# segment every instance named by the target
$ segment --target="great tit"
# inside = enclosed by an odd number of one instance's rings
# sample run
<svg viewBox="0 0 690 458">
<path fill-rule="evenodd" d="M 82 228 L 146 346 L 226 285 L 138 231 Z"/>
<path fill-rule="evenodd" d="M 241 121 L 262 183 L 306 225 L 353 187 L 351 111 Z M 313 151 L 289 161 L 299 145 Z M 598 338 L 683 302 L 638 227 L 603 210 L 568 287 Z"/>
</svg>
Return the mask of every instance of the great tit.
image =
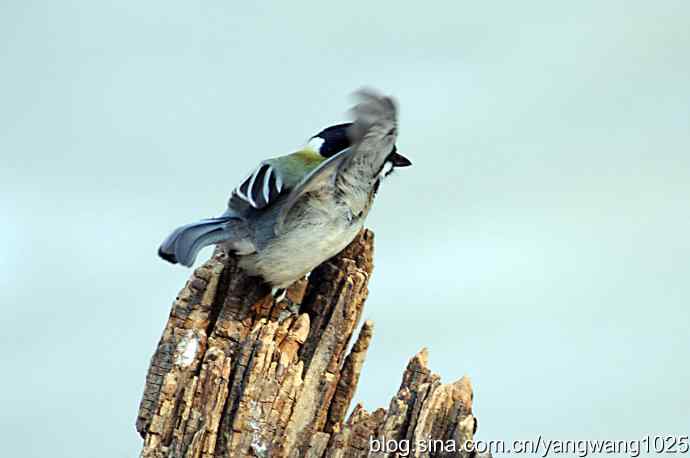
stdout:
<svg viewBox="0 0 690 458">
<path fill-rule="evenodd" d="M 409 160 L 397 152 L 397 108 L 393 99 L 370 90 L 362 90 L 357 93 L 359 101 L 352 110 L 355 121 L 331 126 L 314 135 L 303 149 L 288 155 L 265 160 L 235 188 L 222 215 L 182 226 L 173 231 L 160 246 L 158 253 L 166 261 L 191 266 L 200 250 L 207 245 L 220 244 L 239 256 L 239 264 L 248 274 L 261 277 L 276 290 L 286 288 L 347 246 L 361 229 L 382 180 L 396 168 L 412 165 Z"/>
</svg>

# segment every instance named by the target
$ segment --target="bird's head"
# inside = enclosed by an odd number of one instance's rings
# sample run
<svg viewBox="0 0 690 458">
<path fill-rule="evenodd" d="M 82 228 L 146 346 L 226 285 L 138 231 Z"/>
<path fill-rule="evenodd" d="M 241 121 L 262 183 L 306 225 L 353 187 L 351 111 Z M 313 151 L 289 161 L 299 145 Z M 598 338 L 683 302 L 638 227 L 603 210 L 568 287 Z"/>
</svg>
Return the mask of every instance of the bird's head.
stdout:
<svg viewBox="0 0 690 458">
<path fill-rule="evenodd" d="M 353 123 L 343 123 L 327 127 L 309 139 L 308 147 L 319 153 L 323 158 L 328 158 L 350 147 L 352 143 L 348 132 Z M 410 160 L 397 152 L 397 146 L 394 146 L 391 152 L 386 158 L 382 171 L 383 175 L 388 175 L 397 167 L 406 167 L 412 164 Z"/>
</svg>

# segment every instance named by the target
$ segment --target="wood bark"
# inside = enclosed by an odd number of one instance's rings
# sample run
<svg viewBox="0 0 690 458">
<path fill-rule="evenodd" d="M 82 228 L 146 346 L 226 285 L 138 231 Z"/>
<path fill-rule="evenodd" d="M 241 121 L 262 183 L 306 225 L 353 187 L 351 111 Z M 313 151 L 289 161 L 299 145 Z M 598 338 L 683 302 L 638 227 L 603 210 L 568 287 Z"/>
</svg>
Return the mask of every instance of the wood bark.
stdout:
<svg viewBox="0 0 690 458">
<path fill-rule="evenodd" d="M 136 425 L 144 441 L 141 457 L 379 457 L 398 456 L 392 452 L 379 451 L 372 444 L 406 440 L 411 444 L 430 439 L 461 443 L 472 438 L 477 423 L 472 413 L 472 390 L 467 377 L 445 386 L 427 367 L 427 352 L 423 349 L 411 359 L 403 374 L 401 385 L 388 408 L 367 412 L 359 403 L 345 420 L 373 334 L 373 323 L 365 320 L 349 353 L 347 347 L 359 321 L 368 292 L 367 283 L 372 272 L 373 234 L 365 229 L 342 253 L 318 267 L 310 276 L 289 288 L 286 298 L 276 303 L 263 282 L 242 273 L 234 257 L 217 250 L 213 257 L 195 271 L 174 302 L 162 336 L 150 364 Z M 410 456 L 471 456 L 471 452 L 416 451 Z"/>
</svg>

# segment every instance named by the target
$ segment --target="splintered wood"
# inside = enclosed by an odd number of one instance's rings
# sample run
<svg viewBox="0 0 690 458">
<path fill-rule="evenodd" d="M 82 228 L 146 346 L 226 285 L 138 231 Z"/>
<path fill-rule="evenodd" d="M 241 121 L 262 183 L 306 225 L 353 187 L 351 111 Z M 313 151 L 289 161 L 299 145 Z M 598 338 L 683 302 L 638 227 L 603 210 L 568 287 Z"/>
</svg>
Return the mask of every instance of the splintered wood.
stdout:
<svg viewBox="0 0 690 458">
<path fill-rule="evenodd" d="M 359 403 L 345 421 L 373 334 L 373 323 L 365 321 L 348 355 L 347 347 L 360 319 L 368 292 L 367 284 L 372 271 L 373 233 L 364 230 L 342 253 L 317 268 L 310 277 L 292 286 L 284 299 L 276 304 L 266 286 L 238 269 L 235 258 L 219 251 L 193 274 L 172 305 L 171 313 L 150 365 L 136 426 L 144 441 L 141 457 L 391 457 L 397 454 L 378 447 L 388 441 L 413 443 L 430 439 L 461 442 L 471 440 L 475 429 L 471 386 L 466 377 L 450 385 L 442 385 L 438 376 L 429 372 L 425 349 L 411 359 L 405 371 L 400 388 L 387 408 L 368 413 Z M 416 451 L 409 456 L 470 456 L 469 452 Z"/>
</svg>

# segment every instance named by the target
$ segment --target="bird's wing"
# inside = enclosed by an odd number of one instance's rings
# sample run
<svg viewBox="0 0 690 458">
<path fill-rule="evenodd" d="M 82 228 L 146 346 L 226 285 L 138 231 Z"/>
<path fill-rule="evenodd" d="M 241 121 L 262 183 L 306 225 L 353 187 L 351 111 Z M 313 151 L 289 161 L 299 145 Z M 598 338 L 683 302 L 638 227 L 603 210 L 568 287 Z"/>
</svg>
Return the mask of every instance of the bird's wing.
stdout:
<svg viewBox="0 0 690 458">
<path fill-rule="evenodd" d="M 356 145 L 356 155 L 363 155 L 372 156 L 373 162 L 383 164 L 383 160 L 389 154 L 395 143 L 397 135 L 397 107 L 395 102 L 391 97 L 382 95 L 371 89 L 362 89 L 354 94 L 360 101 L 351 109 L 354 121 L 348 132 L 352 145 Z"/>
<path fill-rule="evenodd" d="M 274 229 L 275 234 L 281 234 L 286 219 L 300 197 L 309 192 L 318 190 L 325 186 L 334 186 L 337 175 L 343 170 L 347 170 L 349 164 L 355 156 L 364 156 L 368 157 L 369 168 L 372 174 L 377 173 L 383 165 L 385 159 L 393 149 L 397 135 L 397 108 L 393 99 L 382 95 L 372 90 L 364 89 L 354 94 L 360 101 L 352 110 L 355 120 L 348 133 L 352 142 L 352 146 L 331 157 L 322 163 L 307 175 L 290 193 L 278 216 Z"/>
<path fill-rule="evenodd" d="M 347 132 L 351 145 L 348 155 L 342 158 L 338 166 L 338 172 L 363 174 L 372 173 L 370 177 L 362 176 L 361 179 L 370 179 L 377 175 L 382 169 L 386 160 L 394 150 L 398 132 L 397 115 L 397 107 L 394 99 L 367 88 L 355 92 L 354 96 L 358 99 L 358 103 L 351 109 L 354 119 Z M 357 162 L 356 171 L 349 165 L 353 162 Z"/>
<path fill-rule="evenodd" d="M 303 149 L 291 154 L 262 161 L 233 191 L 228 206 L 232 210 L 242 213 L 250 209 L 261 210 L 276 202 L 279 197 L 289 194 L 309 173 L 323 162 L 324 158 L 318 153 L 309 149 Z"/>
<path fill-rule="evenodd" d="M 231 203 L 248 205 L 255 209 L 262 209 L 274 201 L 281 193 L 285 186 L 285 182 L 284 178 L 278 169 L 268 161 L 264 161 L 245 178 L 235 189 L 232 194 Z"/>
<path fill-rule="evenodd" d="M 282 232 L 284 223 L 288 215 L 300 197 L 309 192 L 315 191 L 325 186 L 331 185 L 335 185 L 335 178 L 341 165 L 349 158 L 352 153 L 352 148 L 348 148 L 338 153 L 324 161 L 317 167 L 304 177 L 304 179 L 289 193 L 286 201 L 282 207 L 273 230 L 278 234 Z"/>
</svg>

